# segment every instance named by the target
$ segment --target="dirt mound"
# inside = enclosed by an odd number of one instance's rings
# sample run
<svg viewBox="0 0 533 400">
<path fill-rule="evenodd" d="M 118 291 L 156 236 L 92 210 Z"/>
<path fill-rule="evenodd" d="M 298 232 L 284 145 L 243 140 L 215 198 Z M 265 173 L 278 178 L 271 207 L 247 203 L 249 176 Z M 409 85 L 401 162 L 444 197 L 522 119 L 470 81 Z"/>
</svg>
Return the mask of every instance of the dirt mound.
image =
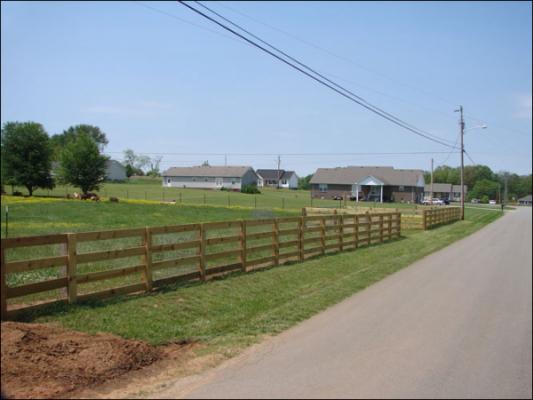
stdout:
<svg viewBox="0 0 533 400">
<path fill-rule="evenodd" d="M 153 347 L 141 341 L 123 339 L 113 335 L 100 333 L 93 335 L 67 330 L 47 324 L 32 324 L 12 322 L 1 322 L 1 371 L 2 391 L 9 398 L 44 398 L 68 396 L 71 391 L 96 385 L 149 365 L 165 357 L 165 353 L 161 349 Z"/>
</svg>

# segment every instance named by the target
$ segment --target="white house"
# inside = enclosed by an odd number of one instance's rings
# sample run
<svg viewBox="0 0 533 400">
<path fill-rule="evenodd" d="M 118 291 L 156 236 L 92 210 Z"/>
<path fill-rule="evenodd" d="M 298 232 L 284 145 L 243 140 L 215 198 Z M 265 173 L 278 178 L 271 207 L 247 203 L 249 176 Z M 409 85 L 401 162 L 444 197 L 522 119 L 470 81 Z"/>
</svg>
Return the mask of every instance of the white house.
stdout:
<svg viewBox="0 0 533 400">
<path fill-rule="evenodd" d="M 162 173 L 163 186 L 170 187 L 208 189 L 220 189 L 224 188 L 232 190 L 241 190 L 243 185 L 250 185 L 257 184 L 258 176 L 251 166 L 197 166 L 195 167 L 172 167 Z"/>
<path fill-rule="evenodd" d="M 278 187 L 278 181 L 279 183 L 279 188 L 297 189 L 298 185 L 298 178 L 297 174 L 293 171 L 280 170 L 274 169 L 258 169 L 256 172 L 259 177 L 258 182 L 258 186 L 261 187 L 267 186 Z"/>
</svg>

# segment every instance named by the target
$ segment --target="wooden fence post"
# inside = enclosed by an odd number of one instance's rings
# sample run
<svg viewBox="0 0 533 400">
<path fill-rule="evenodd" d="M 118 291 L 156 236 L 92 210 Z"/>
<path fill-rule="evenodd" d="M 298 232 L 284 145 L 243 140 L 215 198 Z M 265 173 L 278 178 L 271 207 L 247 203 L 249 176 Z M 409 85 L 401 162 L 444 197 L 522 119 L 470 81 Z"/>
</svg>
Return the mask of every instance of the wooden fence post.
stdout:
<svg viewBox="0 0 533 400">
<path fill-rule="evenodd" d="M 367 240 L 367 244 L 370 245 L 371 243 L 371 237 L 372 223 L 371 216 L 369 211 L 366 212 L 367 220 L 367 231 L 368 235 Z"/>
<path fill-rule="evenodd" d="M 69 233 L 67 236 L 67 251 L 68 255 L 67 268 L 67 291 L 68 303 L 71 304 L 75 303 L 77 298 L 77 237 L 75 233 Z"/>
<path fill-rule="evenodd" d="M 355 225 L 353 229 L 354 229 L 354 249 L 357 249 L 358 247 L 358 241 L 359 223 L 359 219 L 358 215 L 354 215 L 354 225 Z"/>
<path fill-rule="evenodd" d="M 382 243 L 384 240 L 384 220 L 383 215 L 380 215 L 379 221 L 380 231 L 380 242 Z"/>
<path fill-rule="evenodd" d="M 320 220 L 320 230 L 321 248 L 321 252 L 324 256 L 325 252 L 325 217 L 322 217 Z"/>
<path fill-rule="evenodd" d="M 1 305 L 0 303 L 1 317 L 2 321 L 7 319 L 7 303 L 6 294 L 7 290 L 6 275 L 6 258 L 4 244 L 2 239 L 1 246 L 1 265 L 0 263 L 1 269 L 0 274 L 1 274 L 0 278 L 1 282 L 0 293 Z"/>
<path fill-rule="evenodd" d="M 144 269 L 143 274 L 147 292 L 152 290 L 153 281 L 152 272 L 152 236 L 150 228 L 146 227 L 143 237 L 144 243 Z"/>
<path fill-rule="evenodd" d="M 305 216 L 304 218 L 303 216 L 299 218 L 298 227 L 299 231 L 298 235 L 299 247 L 299 261 L 303 261 L 304 259 L 304 232 Z"/>
<path fill-rule="evenodd" d="M 206 281 L 205 265 L 206 243 L 206 233 L 204 223 L 200 223 L 199 234 L 199 238 L 200 242 L 199 251 L 199 269 L 201 280 Z"/>
<path fill-rule="evenodd" d="M 246 267 L 246 248 L 247 244 L 246 239 L 246 221 L 242 220 L 240 224 L 241 226 L 241 262 L 242 266 L 241 267 L 243 272 L 247 272 Z"/>
<path fill-rule="evenodd" d="M 392 238 L 392 218 L 393 214 L 389 214 L 388 217 L 388 240 L 391 240 Z"/>
<path fill-rule="evenodd" d="M 397 214 L 397 237 L 400 237 L 401 235 L 402 221 L 401 214 L 399 211 Z"/>
<path fill-rule="evenodd" d="M 424 231 L 427 230 L 427 210 L 423 209 L 425 210 L 422 210 L 422 226 Z"/>
<path fill-rule="evenodd" d="M 344 247 L 344 228 L 345 220 L 344 215 L 346 214 L 341 213 L 338 221 L 339 227 L 339 245 L 340 251 L 343 251 Z"/>
<path fill-rule="evenodd" d="M 279 265 L 279 223 L 277 219 L 274 219 L 273 226 L 272 225 L 273 231 L 273 237 L 274 257 L 275 257 L 274 261 L 274 265 Z"/>
</svg>

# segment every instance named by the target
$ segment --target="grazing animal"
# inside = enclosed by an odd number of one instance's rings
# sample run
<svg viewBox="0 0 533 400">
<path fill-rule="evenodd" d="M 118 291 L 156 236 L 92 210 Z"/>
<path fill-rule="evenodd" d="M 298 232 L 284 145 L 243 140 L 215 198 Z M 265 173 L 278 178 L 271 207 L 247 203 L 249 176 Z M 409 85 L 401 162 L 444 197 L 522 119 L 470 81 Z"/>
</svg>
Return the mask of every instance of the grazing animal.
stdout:
<svg viewBox="0 0 533 400">
<path fill-rule="evenodd" d="M 76 199 L 80 199 L 82 198 L 80 194 L 76 192 L 73 193 L 73 198 Z"/>
<path fill-rule="evenodd" d="M 110 197 L 109 200 L 110 202 L 114 202 L 118 203 L 119 201 L 120 200 L 116 197 Z"/>
</svg>

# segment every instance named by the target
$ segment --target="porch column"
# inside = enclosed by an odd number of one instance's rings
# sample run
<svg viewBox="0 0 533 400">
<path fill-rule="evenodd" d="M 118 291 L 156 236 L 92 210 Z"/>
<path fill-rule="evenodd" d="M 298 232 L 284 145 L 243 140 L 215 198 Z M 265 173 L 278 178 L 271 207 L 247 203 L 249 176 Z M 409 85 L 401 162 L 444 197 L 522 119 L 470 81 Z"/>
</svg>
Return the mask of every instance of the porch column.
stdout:
<svg viewBox="0 0 533 400">
<path fill-rule="evenodd" d="M 356 186 L 356 202 L 357 202 L 359 201 L 358 196 L 359 190 L 359 186 L 358 184 L 354 185 Z"/>
<path fill-rule="evenodd" d="M 381 185 L 380 198 L 380 203 L 383 203 L 383 185 Z"/>
</svg>

